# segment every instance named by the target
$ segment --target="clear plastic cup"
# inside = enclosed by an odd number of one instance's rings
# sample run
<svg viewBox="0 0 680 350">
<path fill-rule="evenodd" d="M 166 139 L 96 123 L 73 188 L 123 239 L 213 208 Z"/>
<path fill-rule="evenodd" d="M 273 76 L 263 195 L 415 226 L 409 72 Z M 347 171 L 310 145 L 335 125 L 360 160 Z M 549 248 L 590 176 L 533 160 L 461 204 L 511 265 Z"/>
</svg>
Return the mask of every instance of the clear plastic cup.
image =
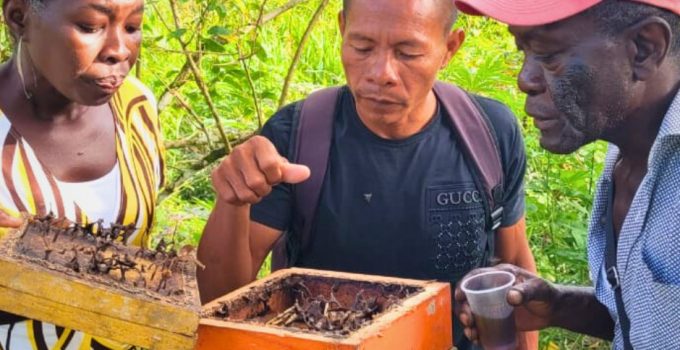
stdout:
<svg viewBox="0 0 680 350">
<path fill-rule="evenodd" d="M 514 308 L 507 303 L 507 294 L 515 281 L 515 276 L 508 272 L 499 270 L 481 273 L 467 278 L 461 283 L 461 288 L 465 294 L 473 314 L 480 342 L 485 350 L 508 350 L 517 348 L 516 330 L 514 316 Z"/>
</svg>

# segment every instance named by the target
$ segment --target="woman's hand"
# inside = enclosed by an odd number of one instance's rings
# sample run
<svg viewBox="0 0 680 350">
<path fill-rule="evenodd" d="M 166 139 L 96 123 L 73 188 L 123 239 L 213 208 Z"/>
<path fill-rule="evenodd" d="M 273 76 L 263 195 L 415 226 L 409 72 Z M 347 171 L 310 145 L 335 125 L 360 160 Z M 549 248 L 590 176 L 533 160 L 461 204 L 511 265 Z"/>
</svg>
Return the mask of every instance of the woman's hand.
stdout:
<svg viewBox="0 0 680 350">
<path fill-rule="evenodd" d="M 20 227 L 23 222 L 23 219 L 12 216 L 8 214 L 4 211 L 0 209 L 0 228 L 16 228 Z"/>
</svg>

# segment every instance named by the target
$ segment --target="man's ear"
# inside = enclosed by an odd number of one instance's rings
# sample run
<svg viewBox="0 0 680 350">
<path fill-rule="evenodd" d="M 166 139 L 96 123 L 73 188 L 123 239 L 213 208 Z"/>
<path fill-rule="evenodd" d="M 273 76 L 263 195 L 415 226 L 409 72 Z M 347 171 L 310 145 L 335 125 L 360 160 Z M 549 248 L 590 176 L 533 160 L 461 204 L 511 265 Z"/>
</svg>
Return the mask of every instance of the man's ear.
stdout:
<svg viewBox="0 0 680 350">
<path fill-rule="evenodd" d="M 344 35 L 346 24 L 346 19 L 345 17 L 344 10 L 340 10 L 338 14 L 338 22 L 341 35 L 342 36 L 344 37 Z"/>
<path fill-rule="evenodd" d="M 29 1 L 25 0 L 6 0 L 3 5 L 3 12 L 5 21 L 10 30 L 10 32 L 15 39 L 24 35 L 29 7 Z"/>
<path fill-rule="evenodd" d="M 628 41 L 627 49 L 633 72 L 635 81 L 643 81 L 648 79 L 655 74 L 668 57 L 672 43 L 673 35 L 671 28 L 667 21 L 657 16 L 652 16 L 626 29 Z"/>
<path fill-rule="evenodd" d="M 451 31 L 448 35 L 446 41 L 447 51 L 445 56 L 442 62 L 440 69 L 444 69 L 448 65 L 450 61 L 463 44 L 465 40 L 465 32 L 461 29 L 458 28 Z"/>
</svg>

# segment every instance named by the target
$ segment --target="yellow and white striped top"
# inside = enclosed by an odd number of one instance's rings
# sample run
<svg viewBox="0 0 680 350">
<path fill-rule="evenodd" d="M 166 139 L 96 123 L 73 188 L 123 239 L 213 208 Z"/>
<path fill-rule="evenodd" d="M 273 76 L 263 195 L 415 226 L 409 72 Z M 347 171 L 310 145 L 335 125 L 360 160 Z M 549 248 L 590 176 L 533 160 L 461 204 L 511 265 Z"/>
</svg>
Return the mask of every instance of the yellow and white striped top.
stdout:
<svg viewBox="0 0 680 350">
<path fill-rule="evenodd" d="M 120 171 L 120 203 L 111 207 L 118 208 L 118 213 L 114 213 L 118 223 L 126 225 L 134 223 L 137 230 L 128 239 L 128 244 L 147 246 L 153 220 L 157 194 L 164 180 L 164 154 L 154 98 L 148 89 L 136 79 L 129 76 L 109 103 L 115 118 L 116 155 Z M 0 176 L 0 209 L 17 216 L 21 211 L 44 216 L 51 211 L 56 215 L 83 224 L 88 222 L 87 215 L 69 197 L 68 193 L 61 193 L 56 178 L 43 166 L 31 147 L 12 126 L 8 118 L 0 112 L 0 162 L 2 169 Z M 0 324 L 0 349 L 13 350 L 36 349 L 127 349 L 127 346 L 57 326 L 33 320 L 25 320 L 16 323 Z"/>
</svg>

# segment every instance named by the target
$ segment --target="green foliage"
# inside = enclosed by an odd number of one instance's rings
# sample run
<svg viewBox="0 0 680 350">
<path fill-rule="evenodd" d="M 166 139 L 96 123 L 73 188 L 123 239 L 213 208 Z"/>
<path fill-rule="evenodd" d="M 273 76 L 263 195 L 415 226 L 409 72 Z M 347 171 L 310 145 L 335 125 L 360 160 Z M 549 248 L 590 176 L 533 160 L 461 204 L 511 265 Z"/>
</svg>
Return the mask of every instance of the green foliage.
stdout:
<svg viewBox="0 0 680 350">
<path fill-rule="evenodd" d="M 216 122 L 210 107 L 191 73 L 182 75 L 182 68 L 186 61 L 186 53 L 179 41 L 181 39 L 199 64 L 201 78 L 205 81 L 220 120 L 232 142 L 238 142 L 256 131 L 264 120 L 278 109 L 284 82 L 288 75 L 293 58 L 310 19 L 319 6 L 319 1 L 296 1 L 297 5 L 272 19 L 273 15 L 289 2 L 272 0 L 263 5 L 252 1 L 221 1 L 179 2 L 175 5 L 180 27 L 174 25 L 170 1 L 157 1 L 148 6 L 144 27 L 144 47 L 140 63 L 141 79 L 152 88 L 159 99 L 164 135 L 170 141 L 167 154 L 169 184 L 160 207 L 158 232 L 173 224 L 164 220 L 193 211 L 194 206 L 213 202 L 214 196 L 207 176 L 215 162 L 199 162 L 207 155 L 223 147 L 215 129 Z M 339 58 L 339 35 L 335 24 L 339 4 L 332 3 L 322 14 L 317 25 L 311 32 L 290 81 L 287 103 L 299 99 L 318 88 L 343 83 L 344 78 Z M 199 238 L 202 224 L 191 225 L 189 236 Z M 172 96 L 181 96 L 193 113 L 186 106 Z M 208 215 L 202 215 L 195 220 L 204 221 Z M 174 94 L 165 93 L 173 86 Z M 179 74 L 181 84 L 174 84 Z M 187 141 L 180 148 L 173 145 Z"/>
<path fill-rule="evenodd" d="M 4 22 L 4 17 L 0 16 L 0 62 L 6 61 L 11 55 L 13 45 L 11 43 L 9 32 Z"/>
<path fill-rule="evenodd" d="M 230 148 L 258 130 L 267 117 L 279 108 L 286 77 L 290 76 L 288 95 L 283 100 L 288 102 L 303 98 L 314 89 L 345 83 L 340 58 L 340 37 L 337 27 L 337 15 L 342 2 L 333 0 L 323 10 L 317 24 L 313 27 L 297 61 L 293 60 L 314 13 L 324 2 L 320 0 L 147 0 L 144 27 L 144 45 L 136 73 L 156 93 L 167 149 L 168 179 L 157 214 L 155 242 L 162 238 L 180 244 L 197 243 L 215 198 L 208 179 L 211 169 Z M 537 132 L 523 110 L 524 96 L 516 87 L 515 79 L 522 59 L 505 27 L 489 20 L 462 16 L 457 26 L 463 28 L 467 35 L 466 43 L 440 76 L 442 80 L 455 82 L 473 92 L 500 100 L 509 106 L 519 118 L 527 146 L 528 168 L 526 179 L 526 197 L 528 234 L 540 274 L 551 280 L 562 283 L 589 284 L 585 251 L 587 225 L 595 180 L 601 169 L 605 148 L 603 144 L 591 145 L 570 156 L 553 156 L 540 148 Z M 541 348 L 556 349 L 607 348 L 607 343 L 557 330 L 542 331 Z M 11 49 L 5 27 L 0 25 L 0 59 L 5 60 L 11 55 Z M 188 63 L 189 57 L 195 64 L 195 72 Z M 220 126 L 229 143 L 221 136 Z"/>
</svg>

